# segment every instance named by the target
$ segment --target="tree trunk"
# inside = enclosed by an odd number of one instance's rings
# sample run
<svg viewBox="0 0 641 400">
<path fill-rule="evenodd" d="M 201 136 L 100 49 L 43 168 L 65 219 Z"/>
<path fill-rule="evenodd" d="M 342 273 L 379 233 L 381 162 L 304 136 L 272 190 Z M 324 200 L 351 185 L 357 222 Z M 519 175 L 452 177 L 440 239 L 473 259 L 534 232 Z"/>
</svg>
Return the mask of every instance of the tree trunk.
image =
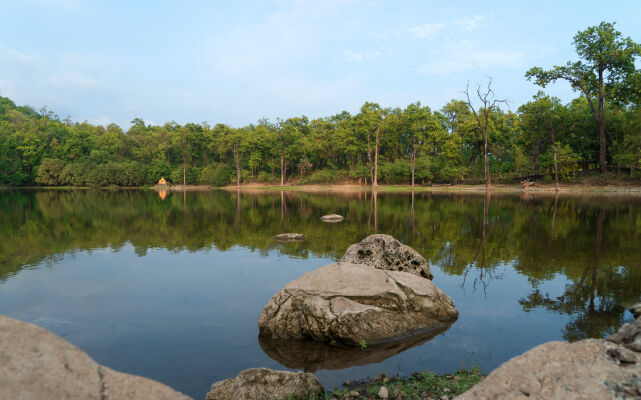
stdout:
<svg viewBox="0 0 641 400">
<path fill-rule="evenodd" d="M 414 143 L 413 148 L 413 149 L 411 161 L 411 184 L 412 190 L 414 190 L 415 184 L 415 170 L 416 150 L 416 146 Z"/>
<path fill-rule="evenodd" d="M 280 186 L 284 186 L 285 182 L 285 178 L 284 157 L 284 147 L 282 134 L 279 129 L 280 146 L 281 160 L 280 159 L 281 169 L 281 175 Z"/>
<path fill-rule="evenodd" d="M 240 189 L 241 166 L 241 158 L 238 152 L 238 147 L 236 144 L 233 149 L 233 155 L 235 163 L 236 168 L 237 180 L 237 189 Z"/>
<path fill-rule="evenodd" d="M 186 162 L 185 158 L 184 147 L 182 151 L 183 161 L 183 185 L 186 186 Z"/>
<path fill-rule="evenodd" d="M 555 132 L 553 124 L 551 117 L 550 118 L 550 130 L 553 149 L 553 163 L 554 167 L 555 183 L 555 190 L 557 193 L 559 189 L 558 172 L 557 153 L 557 149 L 555 139 Z"/>
<path fill-rule="evenodd" d="M 484 146 L 484 155 L 485 173 L 486 189 L 489 189 L 489 187 L 491 183 L 489 169 L 488 148 L 487 126 L 487 123 L 483 132 Z"/>
<path fill-rule="evenodd" d="M 604 109 L 604 91 L 603 76 L 603 72 L 600 68 L 599 73 L 599 87 L 598 110 L 598 116 L 599 132 L 600 146 L 599 161 L 601 173 L 607 173 L 606 154 L 606 134 L 605 130 Z"/>
<path fill-rule="evenodd" d="M 367 142 L 367 156 L 368 162 L 370 169 L 370 182 L 373 187 L 374 183 L 374 171 L 372 163 L 371 155 L 370 138 L 369 130 L 368 129 Z"/>
<path fill-rule="evenodd" d="M 377 178 L 378 164 L 379 144 L 379 140 L 380 126 L 378 126 L 376 131 L 375 152 L 374 173 L 373 182 L 373 186 L 376 187 L 377 185 Z"/>
</svg>

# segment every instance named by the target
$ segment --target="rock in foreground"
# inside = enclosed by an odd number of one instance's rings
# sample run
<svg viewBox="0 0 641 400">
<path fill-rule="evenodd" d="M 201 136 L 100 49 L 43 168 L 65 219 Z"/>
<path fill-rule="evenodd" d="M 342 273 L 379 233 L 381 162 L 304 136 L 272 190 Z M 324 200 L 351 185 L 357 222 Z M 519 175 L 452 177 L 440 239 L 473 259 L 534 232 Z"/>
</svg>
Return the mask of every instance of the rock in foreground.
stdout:
<svg viewBox="0 0 641 400">
<path fill-rule="evenodd" d="M 546 399 L 550 400 L 607 399 L 641 399 L 641 319 L 631 324 L 625 324 L 618 333 L 605 340 L 599 339 L 588 339 L 573 343 L 551 342 L 540 345 L 506 362 L 496 369 L 484 380 L 456 399 L 461 400 L 507 400 Z"/>
<path fill-rule="evenodd" d="M 292 242 L 301 241 L 305 240 L 305 236 L 304 234 L 296 233 L 282 233 L 271 237 L 275 240 L 282 242 Z"/>
<path fill-rule="evenodd" d="M 279 371 L 263 368 L 253 368 L 241 372 L 234 378 L 227 379 L 213 384 L 206 398 L 208 400 L 263 400 L 295 398 L 307 398 L 310 394 L 323 393 L 323 387 L 315 376 L 311 373 Z"/>
<path fill-rule="evenodd" d="M 344 218 L 343 216 L 335 214 L 331 214 L 320 217 L 322 218 L 320 219 L 325 222 L 339 222 L 343 220 Z"/>
<path fill-rule="evenodd" d="M 272 297 L 263 310 L 259 318 L 260 334 L 273 338 L 308 339 L 357 345 L 363 341 L 369 344 L 383 343 L 437 329 L 456 320 L 458 314 L 450 297 L 434 285 L 431 281 L 406 272 L 377 270 L 365 265 L 346 263 L 338 263 L 325 266 L 306 274 L 292 282 Z"/>
<path fill-rule="evenodd" d="M 0 315 L 0 399 L 94 399 L 98 400 L 127 399 L 189 399 L 188 397 L 159 382 L 150 379 L 118 372 L 98 364 L 81 350 L 58 336 L 38 326 L 16 320 Z"/>
<path fill-rule="evenodd" d="M 375 268 L 385 270 L 407 272 L 429 279 L 434 278 L 427 262 L 420 254 L 410 247 L 403 244 L 393 237 L 385 234 L 375 234 L 367 237 L 359 243 L 350 246 L 340 261 L 343 262 L 368 265 Z"/>
</svg>

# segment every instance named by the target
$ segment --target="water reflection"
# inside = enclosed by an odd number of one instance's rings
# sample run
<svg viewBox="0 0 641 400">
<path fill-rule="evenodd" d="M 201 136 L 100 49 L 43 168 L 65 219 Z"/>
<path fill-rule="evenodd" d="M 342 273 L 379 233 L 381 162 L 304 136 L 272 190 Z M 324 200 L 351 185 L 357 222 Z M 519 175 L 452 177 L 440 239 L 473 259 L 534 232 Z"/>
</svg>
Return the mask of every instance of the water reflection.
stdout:
<svg viewBox="0 0 641 400">
<path fill-rule="evenodd" d="M 234 375 L 241 369 L 277 364 L 263 354 L 256 339 L 258 313 L 273 294 L 307 271 L 339 259 L 350 245 L 375 232 L 390 234 L 420 252 L 431 264 L 436 284 L 452 297 L 460 313 L 459 321 L 443 334 L 426 342 L 416 341 L 364 353 L 360 349 L 304 348 L 260 343 L 270 357 L 291 368 L 328 369 L 348 364 L 341 360 L 354 359 L 355 364 L 405 362 L 409 369 L 442 368 L 452 359 L 451 369 L 470 364 L 470 354 L 492 354 L 492 358 L 472 361 L 489 368 L 546 340 L 602 337 L 613 332 L 630 316 L 624 308 L 641 299 L 641 200 L 637 197 L 542 195 L 395 193 L 376 192 L 330 193 L 223 191 L 167 194 L 164 199 L 156 192 L 131 190 L 9 191 L 0 191 L 0 311 L 21 319 L 61 318 L 77 324 L 79 341 L 104 350 L 95 356 L 110 357 L 128 345 L 142 349 L 151 336 L 184 327 L 173 339 L 155 338 L 161 349 L 171 348 L 178 340 L 185 346 L 194 343 L 193 354 L 181 349 L 175 360 L 207 358 L 201 348 L 209 346 L 212 359 L 205 365 L 195 363 L 191 371 L 216 371 L 221 379 Z M 152 325 L 129 342 L 112 335 L 101 323 L 108 318 L 90 319 L 99 311 L 123 326 Z M 150 308 L 144 315 L 134 315 L 125 323 L 120 318 L 130 309 L 108 309 L 115 293 L 127 303 Z M 282 232 L 300 232 L 307 238 L 304 242 L 280 243 L 271 238 Z M 318 218 L 332 212 L 346 217 L 340 224 L 325 224 Z M 213 301 L 190 301 L 197 296 L 218 296 Z M 141 359 L 125 355 L 125 367 Z M 114 280 L 103 292 L 97 291 L 108 279 Z M 204 387 L 212 382 L 211 372 L 201 383 Z M 165 319 L 169 309 L 175 311 L 176 319 Z M 198 341 L 210 333 L 215 332 L 206 344 Z M 163 363 L 149 361 L 152 371 Z M 212 329 L 201 324 L 210 317 Z M 430 365 L 425 351 L 435 356 Z M 183 321 L 184 315 L 193 315 L 193 320 Z M 166 299 L 161 310 L 153 307 Z M 91 260 L 74 264 L 74 258 Z M 64 279 L 50 283 L 60 273 Z M 94 290 L 105 295 L 96 300 Z M 41 310 L 52 307 L 51 316 Z M 143 356 L 161 354 L 159 349 Z M 146 374 L 160 379 L 162 374 Z"/>
<path fill-rule="evenodd" d="M 259 343 L 265 353 L 285 367 L 293 369 L 301 369 L 307 372 L 314 372 L 320 370 L 334 370 L 379 363 L 397 354 L 414 347 L 422 345 L 448 330 L 452 324 L 448 324 L 435 329 L 397 341 L 375 345 L 369 345 L 364 348 L 350 346 L 332 345 L 320 342 L 277 339 L 259 335 Z"/>
</svg>

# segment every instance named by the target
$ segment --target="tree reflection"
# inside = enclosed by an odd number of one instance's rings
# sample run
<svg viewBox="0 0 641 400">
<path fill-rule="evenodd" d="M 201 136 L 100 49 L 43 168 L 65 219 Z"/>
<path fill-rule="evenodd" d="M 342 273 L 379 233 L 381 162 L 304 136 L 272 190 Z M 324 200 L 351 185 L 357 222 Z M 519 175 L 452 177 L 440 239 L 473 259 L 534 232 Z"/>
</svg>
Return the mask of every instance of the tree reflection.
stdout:
<svg viewBox="0 0 641 400">
<path fill-rule="evenodd" d="M 360 192 L 333 194 L 290 191 L 268 192 L 219 191 L 170 194 L 163 202 L 154 191 L 133 190 L 13 191 L 0 191 L 0 282 L 26 267 L 58 260 L 61 254 L 107 247 L 117 250 L 130 244 L 137 254 L 144 255 L 149 248 L 196 251 L 214 247 L 222 252 L 236 245 L 262 253 L 274 251 L 300 258 L 313 256 L 339 260 L 349 245 L 375 232 L 390 234 L 418 251 L 436 268 L 448 275 L 461 277 L 463 287 L 490 293 L 492 280 L 501 278 L 500 272 L 508 268 L 528 278 L 533 293 L 523 293 L 522 306 L 526 311 L 538 307 L 573 318 L 564 333 L 568 339 L 602 336 L 617 328 L 624 317 L 623 307 L 639 301 L 641 288 L 641 198 L 597 197 L 530 194 L 528 199 L 496 193 L 483 195 L 461 194 Z M 308 239 L 295 245 L 282 245 L 272 240 L 272 236 L 284 232 L 301 232 Z M 543 283 L 561 278 L 568 282 L 562 293 L 547 294 Z M 323 224 L 318 219 L 329 212 L 347 216 L 342 224 Z"/>
<path fill-rule="evenodd" d="M 624 308 L 620 302 L 622 300 L 612 288 L 618 286 L 622 289 L 626 286 L 625 277 L 609 266 L 603 266 L 599 269 L 599 263 L 603 241 L 604 227 L 606 215 L 605 209 L 601 209 L 598 213 L 593 254 L 591 262 L 584 268 L 579 280 L 566 285 L 564 293 L 556 298 L 551 298 L 549 294 L 543 295 L 537 287 L 526 299 L 521 299 L 520 303 L 525 310 L 529 311 L 537 307 L 541 307 L 559 314 L 571 315 L 571 318 L 563 330 L 563 336 L 568 342 L 587 338 L 600 338 L 613 334 L 618 326 L 622 323 Z M 553 233 L 556 208 L 557 196 L 555 196 L 555 208 L 553 216 L 551 233 Z"/>
</svg>

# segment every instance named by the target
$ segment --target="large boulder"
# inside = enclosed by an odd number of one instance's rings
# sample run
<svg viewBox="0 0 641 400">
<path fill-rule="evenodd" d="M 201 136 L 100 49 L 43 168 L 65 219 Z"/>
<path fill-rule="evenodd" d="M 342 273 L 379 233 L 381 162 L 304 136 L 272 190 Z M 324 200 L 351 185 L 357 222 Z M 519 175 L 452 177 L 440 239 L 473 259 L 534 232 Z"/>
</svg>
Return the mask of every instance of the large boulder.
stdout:
<svg viewBox="0 0 641 400">
<path fill-rule="evenodd" d="M 363 341 L 370 344 L 392 341 L 438 329 L 456 320 L 458 313 L 450 297 L 434 285 L 430 280 L 405 272 L 378 270 L 365 265 L 342 262 L 325 266 L 313 271 L 290 283 L 272 297 L 263 310 L 259 318 L 260 333 L 272 338 L 295 339 L 308 339 L 357 345 Z"/>
<path fill-rule="evenodd" d="M 429 279 L 433 278 L 428 262 L 420 254 L 410 247 L 403 244 L 393 237 L 385 234 L 376 234 L 365 237 L 360 243 L 351 245 L 347 250 L 341 261 L 356 264 L 364 264 L 379 269 L 385 270 L 407 272 Z"/>
<path fill-rule="evenodd" d="M 323 392 L 323 387 L 312 373 L 280 371 L 263 368 L 254 368 L 240 372 L 236 377 L 224 380 L 213 384 L 209 393 L 207 393 L 206 400 L 268 400 L 275 399 L 304 398 Z"/>
<path fill-rule="evenodd" d="M 639 318 L 641 315 L 641 303 L 637 303 L 627 309 L 632 313 L 635 318 Z"/>
<path fill-rule="evenodd" d="M 150 379 L 119 372 L 98 364 L 81 350 L 58 336 L 40 327 L 0 315 L 0 399 L 94 399 L 98 400 L 127 399 L 188 399 L 190 398 L 159 382 Z"/>
<path fill-rule="evenodd" d="M 520 400 L 545 399 L 549 400 L 608 399 L 641 399 L 641 319 L 632 324 L 625 324 L 618 333 L 605 340 L 601 339 L 588 339 L 573 343 L 551 342 L 540 345 L 504 363 L 481 382 L 457 398 L 459 400 Z"/>
</svg>

